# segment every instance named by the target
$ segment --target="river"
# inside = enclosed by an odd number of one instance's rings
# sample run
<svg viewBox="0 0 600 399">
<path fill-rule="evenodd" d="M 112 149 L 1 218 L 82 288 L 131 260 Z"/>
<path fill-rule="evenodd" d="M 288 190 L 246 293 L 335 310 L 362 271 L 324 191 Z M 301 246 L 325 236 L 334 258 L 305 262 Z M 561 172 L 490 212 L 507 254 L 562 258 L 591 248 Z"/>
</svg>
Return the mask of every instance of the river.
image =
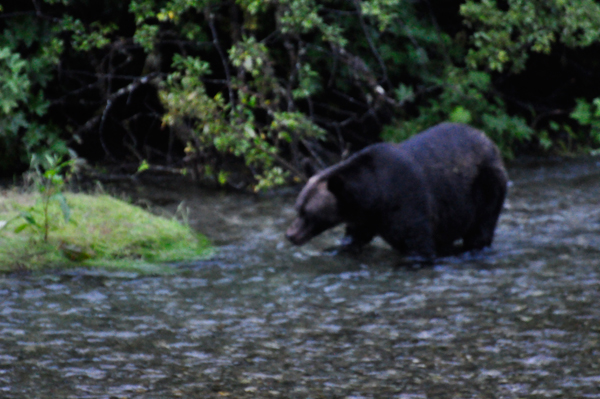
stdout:
<svg viewBox="0 0 600 399">
<path fill-rule="evenodd" d="M 509 169 L 511 185 L 492 248 L 478 254 L 440 259 L 433 267 L 414 267 L 379 240 L 358 255 L 338 254 L 331 250 L 343 231 L 333 230 L 299 248 L 286 243 L 283 233 L 294 215 L 292 194 L 261 197 L 213 192 L 165 179 L 162 184 L 138 186 L 131 195 L 171 213 L 182 203 L 189 209 L 189 223 L 208 236 L 219 249 L 214 259 L 173 266 L 177 272 L 168 276 L 140 276 L 135 274 L 80 270 L 29 275 L 8 275 L 0 278 L 0 398 L 349 398 L 388 398 L 407 399 L 446 398 L 600 398 L 600 263 L 600 164 L 594 159 L 512 165 Z"/>
</svg>

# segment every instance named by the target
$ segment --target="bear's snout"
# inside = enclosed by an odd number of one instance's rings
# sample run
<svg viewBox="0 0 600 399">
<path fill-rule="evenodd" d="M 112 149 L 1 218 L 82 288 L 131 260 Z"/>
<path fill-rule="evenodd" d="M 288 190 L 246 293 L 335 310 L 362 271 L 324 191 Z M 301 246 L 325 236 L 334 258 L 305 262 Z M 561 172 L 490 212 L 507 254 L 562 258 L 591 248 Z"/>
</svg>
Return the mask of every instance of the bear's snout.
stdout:
<svg viewBox="0 0 600 399">
<path fill-rule="evenodd" d="M 293 221 L 291 226 L 287 229 L 286 233 L 286 237 L 292 244 L 297 245 L 301 245 L 308 241 L 307 233 L 307 229 L 305 224 L 303 220 L 298 218 Z"/>
</svg>

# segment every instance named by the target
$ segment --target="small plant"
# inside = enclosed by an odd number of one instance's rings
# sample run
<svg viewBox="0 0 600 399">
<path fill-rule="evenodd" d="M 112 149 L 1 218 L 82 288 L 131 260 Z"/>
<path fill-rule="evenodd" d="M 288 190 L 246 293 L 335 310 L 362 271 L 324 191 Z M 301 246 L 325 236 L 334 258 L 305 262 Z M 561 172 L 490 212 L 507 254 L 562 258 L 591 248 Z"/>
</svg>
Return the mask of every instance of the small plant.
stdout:
<svg viewBox="0 0 600 399">
<path fill-rule="evenodd" d="M 590 152 L 593 155 L 598 155 L 600 152 L 600 148 L 593 148 L 600 146 L 600 96 L 591 102 L 589 102 L 584 99 L 580 98 L 576 100 L 577 104 L 574 110 L 571 112 L 570 117 L 578 122 L 583 127 L 584 137 L 580 138 L 572 134 L 576 139 L 579 138 L 580 142 L 584 142 L 586 136 L 589 137 L 588 141 L 591 147 Z"/>
<path fill-rule="evenodd" d="M 40 197 L 35 205 L 23 211 L 21 211 L 17 219 L 22 218 L 23 222 L 15 228 L 15 232 L 18 233 L 26 229 L 32 229 L 42 235 L 44 242 L 48 242 L 48 235 L 54 223 L 51 208 L 52 203 L 58 203 L 65 222 L 70 222 L 70 209 L 63 194 L 63 190 L 66 182 L 70 176 L 74 160 L 62 161 L 59 156 L 46 154 L 42 156 L 33 154 L 30 166 L 30 172 L 27 173 L 27 178 L 32 181 Z"/>
</svg>

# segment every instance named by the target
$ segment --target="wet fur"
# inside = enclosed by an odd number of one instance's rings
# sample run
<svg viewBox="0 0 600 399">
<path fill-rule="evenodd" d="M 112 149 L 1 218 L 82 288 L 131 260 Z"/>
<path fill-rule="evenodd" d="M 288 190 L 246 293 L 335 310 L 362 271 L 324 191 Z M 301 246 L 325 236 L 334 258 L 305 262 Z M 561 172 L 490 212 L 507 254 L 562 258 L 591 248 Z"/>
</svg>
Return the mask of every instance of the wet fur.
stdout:
<svg viewBox="0 0 600 399">
<path fill-rule="evenodd" d="M 492 244 L 495 227 L 506 195 L 507 175 L 498 149 L 482 132 L 465 125 L 445 123 L 433 127 L 400 144 L 381 143 L 370 146 L 342 162 L 324 170 L 311 178 L 297 198 L 296 205 L 298 216 L 287 231 L 287 236 L 295 245 L 301 245 L 320 233 L 341 223 L 346 223 L 346 235 L 341 243 L 352 248 L 359 248 L 369 243 L 378 234 L 394 248 L 404 253 L 415 254 L 429 259 L 456 251 L 454 244 L 458 239 L 463 241 L 460 251 L 479 249 Z"/>
</svg>

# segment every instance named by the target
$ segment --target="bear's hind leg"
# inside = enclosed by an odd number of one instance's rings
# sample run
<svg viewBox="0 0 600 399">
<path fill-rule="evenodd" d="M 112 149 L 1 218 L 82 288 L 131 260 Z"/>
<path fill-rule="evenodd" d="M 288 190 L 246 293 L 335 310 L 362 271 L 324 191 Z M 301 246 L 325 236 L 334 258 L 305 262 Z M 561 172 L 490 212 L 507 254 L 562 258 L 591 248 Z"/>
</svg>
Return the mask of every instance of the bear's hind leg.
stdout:
<svg viewBox="0 0 600 399">
<path fill-rule="evenodd" d="M 506 176 L 502 171 L 492 168 L 486 168 L 480 173 L 473 186 L 473 197 L 476 215 L 472 225 L 466 233 L 463 239 L 463 248 L 465 251 L 482 249 L 492 245 L 495 230 L 504 201 L 506 194 Z"/>
<path fill-rule="evenodd" d="M 390 218 L 390 220 L 399 221 L 403 221 L 403 223 L 391 223 L 388 229 L 385 230 L 382 236 L 394 249 L 410 257 L 419 261 L 419 263 L 426 264 L 432 263 L 437 256 L 432 226 L 427 216 L 416 216 L 419 214 L 425 215 L 425 212 L 413 211 Z"/>
</svg>

